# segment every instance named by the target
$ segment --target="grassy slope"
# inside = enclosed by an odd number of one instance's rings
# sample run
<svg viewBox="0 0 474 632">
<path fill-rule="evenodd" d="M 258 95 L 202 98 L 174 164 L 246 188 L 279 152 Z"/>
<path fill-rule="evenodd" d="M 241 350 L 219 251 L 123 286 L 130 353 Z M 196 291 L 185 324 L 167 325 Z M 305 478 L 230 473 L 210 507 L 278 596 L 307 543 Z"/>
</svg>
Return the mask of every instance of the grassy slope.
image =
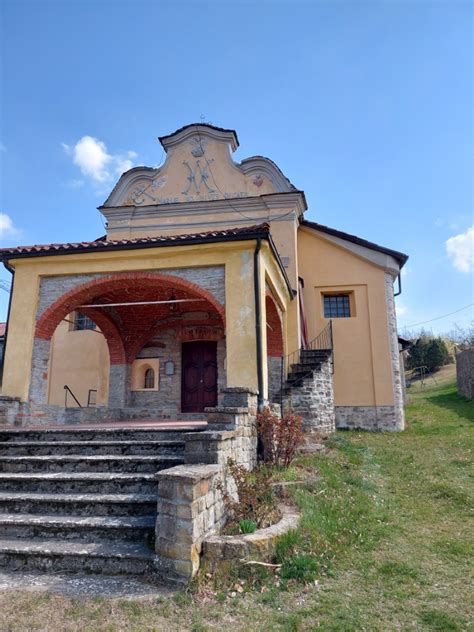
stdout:
<svg viewBox="0 0 474 632">
<path fill-rule="evenodd" d="M 339 433 L 330 441 L 330 450 L 326 456 L 305 457 L 283 477 L 301 477 L 301 469 L 310 467 L 318 472 L 317 480 L 295 490 L 294 495 L 303 512 L 300 532 L 283 540 L 277 558 L 283 564 L 279 575 L 260 569 L 241 571 L 237 576 L 202 579 L 191 593 L 142 602 L 122 600 L 72 600 L 56 596 L 25 593 L 5 593 L 0 596 L 1 630 L 219 630 L 226 626 L 236 630 L 313 630 L 341 631 L 436 630 L 443 631 L 473 629 L 468 587 L 472 580 L 470 558 L 473 552 L 468 517 L 472 504 L 472 461 L 474 404 L 457 397 L 454 385 L 444 383 L 413 394 L 407 412 L 408 430 L 402 434 Z"/>
</svg>

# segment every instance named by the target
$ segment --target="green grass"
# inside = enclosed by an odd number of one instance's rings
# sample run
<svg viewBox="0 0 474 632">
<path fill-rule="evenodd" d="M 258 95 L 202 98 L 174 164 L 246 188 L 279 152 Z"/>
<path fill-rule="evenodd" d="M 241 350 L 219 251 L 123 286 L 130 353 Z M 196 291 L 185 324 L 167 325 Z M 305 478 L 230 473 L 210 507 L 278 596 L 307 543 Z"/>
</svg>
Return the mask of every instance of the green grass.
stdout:
<svg viewBox="0 0 474 632">
<path fill-rule="evenodd" d="M 469 519 L 473 504 L 472 483 L 472 463 L 474 404 L 458 397 L 451 381 L 413 391 L 407 411 L 407 431 L 398 434 L 338 433 L 330 440 L 327 454 L 301 458 L 288 471 L 277 473 L 282 480 L 305 479 L 305 484 L 289 486 L 289 492 L 303 513 L 299 530 L 281 538 L 274 560 L 282 565 L 278 572 L 262 568 L 237 566 L 220 577 L 201 577 L 191 591 L 144 601 L 75 599 L 30 593 L 3 593 L 0 597 L 3 630 L 138 630 L 195 630 L 294 631 L 319 630 L 339 632 L 367 631 L 455 631 L 474 630 L 469 588 L 472 583 L 473 537 Z"/>
</svg>

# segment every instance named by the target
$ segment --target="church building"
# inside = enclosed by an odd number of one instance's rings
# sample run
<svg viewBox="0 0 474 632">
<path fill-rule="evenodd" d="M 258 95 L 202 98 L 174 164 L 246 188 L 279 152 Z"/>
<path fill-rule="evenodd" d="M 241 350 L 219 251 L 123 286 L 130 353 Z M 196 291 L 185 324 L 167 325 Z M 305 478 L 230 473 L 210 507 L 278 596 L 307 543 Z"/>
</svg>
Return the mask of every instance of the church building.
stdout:
<svg viewBox="0 0 474 632">
<path fill-rule="evenodd" d="M 407 255 L 304 218 L 308 205 L 303 191 L 292 184 L 271 159 L 257 155 L 235 163 L 232 156 L 239 144 L 236 132 L 204 123 L 188 125 L 159 139 L 167 157 L 161 167 L 136 167 L 123 174 L 99 210 L 105 218 L 107 234 L 89 242 L 25 246 L 0 249 L 0 258 L 13 277 L 4 351 L 0 413 L 4 421 L 18 425 L 145 420 L 204 421 L 207 409 L 221 406 L 225 389 L 246 389 L 257 394 L 259 408 L 271 404 L 302 414 L 307 430 L 331 431 L 336 427 L 394 431 L 404 429 L 403 394 L 394 299 Z"/>
</svg>

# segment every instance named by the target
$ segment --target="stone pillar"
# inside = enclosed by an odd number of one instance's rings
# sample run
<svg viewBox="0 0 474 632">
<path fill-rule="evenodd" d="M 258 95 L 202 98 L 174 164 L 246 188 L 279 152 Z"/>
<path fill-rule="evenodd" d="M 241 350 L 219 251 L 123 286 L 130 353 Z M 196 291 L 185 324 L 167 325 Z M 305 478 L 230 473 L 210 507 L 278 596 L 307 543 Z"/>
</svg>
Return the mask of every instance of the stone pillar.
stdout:
<svg viewBox="0 0 474 632">
<path fill-rule="evenodd" d="M 109 394 L 108 407 L 111 409 L 118 408 L 118 409 L 127 407 L 130 399 L 131 373 L 131 365 L 127 364 L 110 364 L 109 381 Z"/>
<path fill-rule="evenodd" d="M 186 434 L 186 446 L 185 457 L 187 463 L 215 463 L 226 464 L 228 457 L 251 470 L 257 465 L 257 391 L 244 387 L 229 387 L 223 391 L 223 405 L 213 408 L 206 408 L 206 414 L 208 425 L 208 430 L 203 432 Z"/>
<path fill-rule="evenodd" d="M 31 405 L 46 405 L 48 402 L 48 372 L 51 341 L 38 338 L 34 338 L 32 358 L 31 375 L 28 400 Z"/>
<path fill-rule="evenodd" d="M 216 465 L 181 465 L 157 473 L 158 487 L 158 499 L 155 546 L 157 558 L 155 563 L 156 571 L 160 578 L 168 583 L 185 584 L 195 575 L 199 568 L 201 548 L 204 538 L 217 532 L 225 522 L 224 506 L 220 484 L 224 484 L 223 467 Z"/>
</svg>

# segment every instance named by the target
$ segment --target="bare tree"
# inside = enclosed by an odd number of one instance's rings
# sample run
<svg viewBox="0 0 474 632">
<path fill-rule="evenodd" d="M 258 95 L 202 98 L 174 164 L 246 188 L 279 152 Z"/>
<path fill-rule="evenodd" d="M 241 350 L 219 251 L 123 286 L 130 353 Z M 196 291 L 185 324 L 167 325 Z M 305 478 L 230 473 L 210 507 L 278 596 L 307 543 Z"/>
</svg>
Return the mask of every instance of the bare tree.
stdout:
<svg viewBox="0 0 474 632">
<path fill-rule="evenodd" d="M 474 347 L 474 320 L 468 325 L 464 327 L 457 324 L 454 325 L 454 329 L 444 336 L 449 340 L 455 345 L 458 351 L 461 351 L 465 349 Z"/>
</svg>

